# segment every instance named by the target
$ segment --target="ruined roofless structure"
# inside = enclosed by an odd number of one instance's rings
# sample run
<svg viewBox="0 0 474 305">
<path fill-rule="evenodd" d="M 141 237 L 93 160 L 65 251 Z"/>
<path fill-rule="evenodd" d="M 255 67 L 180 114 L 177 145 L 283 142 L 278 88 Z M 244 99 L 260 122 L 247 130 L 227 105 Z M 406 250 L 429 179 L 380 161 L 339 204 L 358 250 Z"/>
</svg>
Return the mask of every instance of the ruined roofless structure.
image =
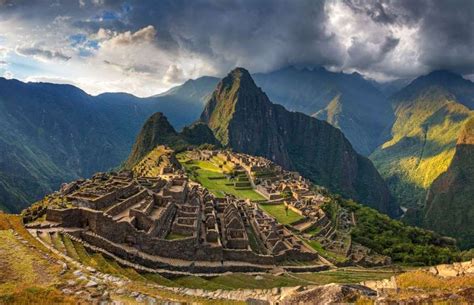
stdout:
<svg viewBox="0 0 474 305">
<path fill-rule="evenodd" d="M 154 177 L 144 177 L 132 172 L 100 173 L 87 180 L 80 180 L 62 187 L 61 191 L 55 194 L 63 204 L 49 207 L 46 211 L 45 221 L 28 224 L 31 233 L 38 235 L 46 233 L 61 232 L 83 243 L 85 247 L 139 266 L 165 272 L 219 273 L 229 271 L 242 272 L 267 271 L 288 261 L 302 261 L 311 262 L 313 268 L 323 269 L 328 267 L 318 263 L 319 256 L 316 251 L 308 247 L 289 230 L 267 215 L 256 212 L 254 203 L 230 197 L 219 199 L 197 183 L 190 181 L 181 168 L 167 166 L 165 171 Z M 257 251 L 251 247 L 250 238 L 257 239 L 264 246 Z M 264 165 L 258 160 L 259 164 L 253 164 L 246 159 L 248 169 L 254 170 Z M 170 160 L 175 156 L 161 157 L 156 160 Z"/>
</svg>

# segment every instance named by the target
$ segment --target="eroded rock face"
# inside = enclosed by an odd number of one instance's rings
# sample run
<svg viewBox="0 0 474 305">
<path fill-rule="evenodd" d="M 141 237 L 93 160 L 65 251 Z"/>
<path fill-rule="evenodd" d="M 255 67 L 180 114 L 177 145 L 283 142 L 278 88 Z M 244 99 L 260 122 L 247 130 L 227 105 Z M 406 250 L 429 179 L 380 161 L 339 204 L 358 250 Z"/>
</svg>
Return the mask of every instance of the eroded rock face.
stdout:
<svg viewBox="0 0 474 305">
<path fill-rule="evenodd" d="M 303 304 L 322 305 L 347 302 L 353 302 L 363 296 L 367 297 L 376 295 L 375 291 L 364 286 L 360 285 L 351 285 L 331 284 L 319 286 L 312 289 L 297 293 L 291 295 L 282 300 L 282 304 L 288 305 Z"/>
<path fill-rule="evenodd" d="M 201 116 L 201 120 L 207 124 L 213 131 L 217 139 L 224 145 L 237 151 L 268 158 L 287 169 L 296 170 L 313 181 L 343 195 L 357 200 L 390 215 L 394 216 L 399 213 L 399 207 L 392 199 L 384 182 L 371 162 L 366 158 L 356 153 L 349 142 L 341 131 L 327 123 L 297 112 L 290 112 L 283 107 L 272 103 L 261 89 L 256 86 L 249 73 L 245 69 L 237 68 L 229 73 L 219 84 L 208 102 Z"/>
</svg>

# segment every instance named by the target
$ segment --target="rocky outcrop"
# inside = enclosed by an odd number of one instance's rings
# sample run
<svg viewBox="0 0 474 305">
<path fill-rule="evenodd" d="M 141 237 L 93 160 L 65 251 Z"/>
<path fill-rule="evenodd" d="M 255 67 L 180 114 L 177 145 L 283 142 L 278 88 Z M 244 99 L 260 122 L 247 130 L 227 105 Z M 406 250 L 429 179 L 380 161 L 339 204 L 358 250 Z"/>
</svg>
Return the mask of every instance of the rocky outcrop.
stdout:
<svg viewBox="0 0 474 305">
<path fill-rule="evenodd" d="M 463 262 L 451 264 L 443 264 L 435 266 L 429 268 L 429 272 L 435 275 L 443 277 L 452 277 L 469 275 L 474 276 L 474 258 L 470 261 Z"/>
<path fill-rule="evenodd" d="M 326 284 L 326 285 L 319 286 L 300 293 L 293 294 L 282 300 L 282 304 L 288 305 L 293 304 L 304 304 L 321 305 L 353 302 L 363 296 L 367 297 L 376 295 L 375 291 L 361 285 Z"/>
<path fill-rule="evenodd" d="M 327 123 L 300 113 L 287 111 L 284 107 L 272 103 L 261 89 L 257 87 L 246 69 L 238 68 L 231 72 L 220 82 L 207 104 L 201 116 L 201 121 L 205 122 L 213 131 L 217 139 L 224 145 L 237 151 L 259 156 L 263 156 L 281 165 L 286 169 L 295 170 L 309 178 L 317 184 L 327 187 L 332 191 L 357 200 L 392 216 L 399 215 L 399 208 L 393 200 L 384 182 L 370 161 L 366 158 L 356 153 L 349 142 L 341 131 Z"/>
</svg>

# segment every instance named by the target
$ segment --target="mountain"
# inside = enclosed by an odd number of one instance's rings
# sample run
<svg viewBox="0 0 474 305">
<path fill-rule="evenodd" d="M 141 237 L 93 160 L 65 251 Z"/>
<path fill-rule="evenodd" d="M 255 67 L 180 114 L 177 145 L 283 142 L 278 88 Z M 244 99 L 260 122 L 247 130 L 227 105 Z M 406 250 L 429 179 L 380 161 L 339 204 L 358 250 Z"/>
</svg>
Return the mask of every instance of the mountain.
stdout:
<svg viewBox="0 0 474 305">
<path fill-rule="evenodd" d="M 355 199 L 392 216 L 396 216 L 399 210 L 398 206 L 394 203 L 384 182 L 370 161 L 366 158 L 356 153 L 341 131 L 327 123 L 298 112 L 290 112 L 280 105 L 273 104 L 262 90 L 257 87 L 249 73 L 245 69 L 237 68 L 220 81 L 201 115 L 201 121 L 205 122 L 213 131 L 216 137 L 224 146 L 229 147 L 237 151 L 266 157 L 288 169 L 292 169 L 298 171 L 318 184 L 327 187 L 333 191 Z"/>
<path fill-rule="evenodd" d="M 355 150 L 364 155 L 369 155 L 374 149 L 385 141 L 383 132 L 393 121 L 393 114 L 390 104 L 387 99 L 370 81 L 365 79 L 358 73 L 349 74 L 330 72 L 323 68 L 310 69 L 298 69 L 294 67 L 290 67 L 268 73 L 258 73 L 253 75 L 256 84 L 264 90 L 272 101 L 283 106 L 290 111 L 298 111 L 325 121 L 342 130 L 355 149 Z"/>
<path fill-rule="evenodd" d="M 176 130 L 180 130 L 184 127 L 194 122 L 199 116 L 209 96 L 212 92 L 218 82 L 217 78 L 206 76 L 191 80 L 193 79 L 187 81 L 183 84 L 172 88 L 164 93 L 145 99 L 147 101 L 153 104 L 159 103 L 160 107 L 160 112 L 164 112 Z"/>
<path fill-rule="evenodd" d="M 474 117 L 471 117 L 464 126 L 458 138 L 454 156 L 447 170 L 436 179 L 431 186 L 428 193 L 425 208 L 425 213 L 423 225 L 428 228 L 447 235 L 455 237 L 459 240 L 459 246 L 465 248 L 470 248 L 474 247 Z"/>
<path fill-rule="evenodd" d="M 442 173 L 446 171 L 455 153 L 456 140 L 459 132 L 472 112 L 474 104 L 474 83 L 464 79 L 460 76 L 446 71 L 436 71 L 427 75 L 419 77 L 393 96 L 391 100 L 396 118 L 391 130 L 391 139 L 380 146 L 370 157 L 381 174 L 386 180 L 390 188 L 400 204 L 407 207 L 414 207 L 424 203 L 427 190 L 435 179 Z"/>
<path fill-rule="evenodd" d="M 405 87 L 410 84 L 410 82 L 414 79 L 406 78 L 400 78 L 402 79 L 397 79 L 390 81 L 383 82 L 379 82 L 374 80 L 371 80 L 371 82 L 384 96 L 389 97 L 396 93 Z"/>
<path fill-rule="evenodd" d="M 394 119 L 391 107 L 385 95 L 376 88 L 377 83 L 365 79 L 358 73 L 349 74 L 330 72 L 323 68 L 310 69 L 299 69 L 292 66 L 272 72 L 252 74 L 252 76 L 256 84 L 263 89 L 272 101 L 283 106 L 288 110 L 301 112 L 326 121 L 342 130 L 356 150 L 364 155 L 368 155 L 378 146 L 386 140 L 383 131 L 390 126 Z M 173 88 L 163 94 L 155 96 L 157 99 L 163 98 L 167 101 L 161 103 L 161 111 L 165 113 L 174 127 L 178 130 L 197 119 L 218 82 L 218 78 L 205 76 L 194 80 L 190 80 L 179 86 Z M 186 109 L 185 113 L 182 109 Z"/>
<path fill-rule="evenodd" d="M 182 127 L 196 120 L 203 108 L 202 103 L 195 100 L 203 97 L 207 89 L 203 90 L 207 83 L 213 83 L 205 78 L 189 81 L 177 88 L 161 95 L 142 99 L 126 93 L 108 93 L 93 97 L 73 86 L 42 83 L 28 83 L 0 78 L 0 209 L 15 212 L 56 189 L 63 183 L 82 177 L 87 177 L 98 171 L 108 170 L 118 166 L 125 160 L 144 121 L 152 114 L 158 111 L 163 111 L 175 126 Z M 195 106 L 195 115 L 187 112 Z"/>
<path fill-rule="evenodd" d="M 166 145 L 171 147 L 176 150 L 192 145 L 199 145 L 204 144 L 219 145 L 211 130 L 203 123 L 197 122 L 187 127 L 185 127 L 181 133 L 176 132 L 176 131 L 163 113 L 159 112 L 152 115 L 145 123 L 141 129 L 132 148 L 132 150 L 127 160 L 124 165 L 124 168 L 131 169 L 156 147 L 162 145 Z"/>
</svg>

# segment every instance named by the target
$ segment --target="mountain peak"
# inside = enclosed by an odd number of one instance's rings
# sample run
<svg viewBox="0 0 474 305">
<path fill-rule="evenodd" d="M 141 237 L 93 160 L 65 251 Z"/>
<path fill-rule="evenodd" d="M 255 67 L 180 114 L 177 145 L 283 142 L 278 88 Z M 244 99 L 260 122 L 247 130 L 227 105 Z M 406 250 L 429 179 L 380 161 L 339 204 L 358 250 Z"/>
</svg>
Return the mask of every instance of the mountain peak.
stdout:
<svg viewBox="0 0 474 305">
<path fill-rule="evenodd" d="M 221 86 L 218 86 L 217 90 L 222 89 L 231 88 L 234 86 L 242 87 L 255 88 L 257 87 L 250 74 L 246 69 L 240 67 L 236 67 L 238 68 L 233 69 L 227 76 L 223 78 L 221 82 Z"/>
<path fill-rule="evenodd" d="M 346 196 L 355 198 L 391 215 L 398 215 L 398 208 L 391 198 L 387 188 L 370 161 L 358 155 L 340 130 L 327 123 L 297 112 L 291 112 L 279 105 L 273 104 L 264 92 L 256 85 L 247 70 L 238 68 L 230 72 L 219 84 L 209 100 L 201 116 L 201 121 L 206 123 L 222 146 L 230 148 L 237 152 L 242 152 L 252 155 L 263 156 L 287 169 L 299 171 L 320 185 L 336 188 Z"/>
<path fill-rule="evenodd" d="M 158 145 L 162 145 L 164 143 L 170 143 L 174 142 L 177 135 L 177 133 L 164 114 L 160 112 L 156 112 L 147 120 L 142 128 L 132 149 L 132 151 L 124 167 L 130 169 L 138 162 L 149 152 Z"/>
</svg>

